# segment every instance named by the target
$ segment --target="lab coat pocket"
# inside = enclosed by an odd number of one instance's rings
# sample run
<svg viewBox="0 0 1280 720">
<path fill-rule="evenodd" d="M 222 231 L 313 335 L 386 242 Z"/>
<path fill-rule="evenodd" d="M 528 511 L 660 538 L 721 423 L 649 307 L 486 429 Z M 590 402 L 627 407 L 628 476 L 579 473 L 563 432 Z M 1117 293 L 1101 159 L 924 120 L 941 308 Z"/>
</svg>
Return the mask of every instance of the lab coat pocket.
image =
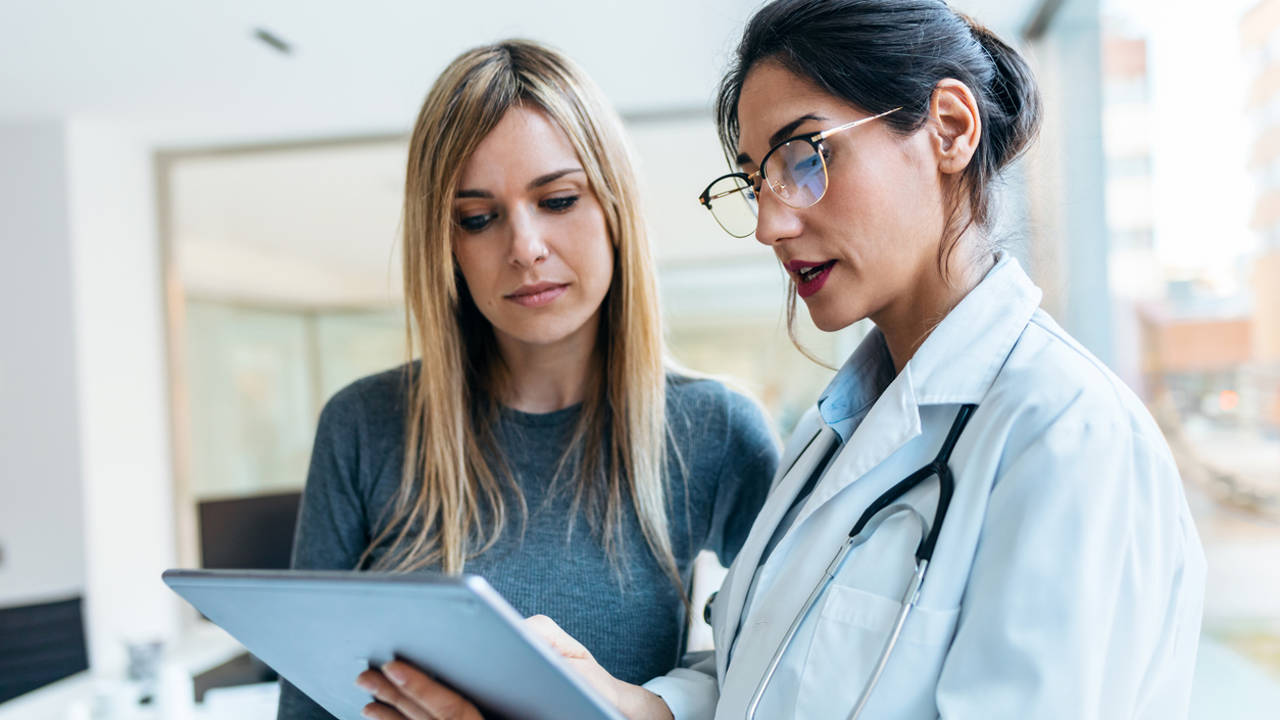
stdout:
<svg viewBox="0 0 1280 720">
<path fill-rule="evenodd" d="M 809 621 L 814 627 L 801 676 L 795 718 L 845 717 L 853 708 L 870 678 L 891 631 L 901 606 L 898 600 L 856 588 L 832 584 L 820 606 L 820 613 Z M 960 609 L 938 610 L 916 606 L 910 613 L 883 673 L 863 714 L 867 718 L 936 718 L 934 692 L 942 663 L 955 629 Z"/>
</svg>

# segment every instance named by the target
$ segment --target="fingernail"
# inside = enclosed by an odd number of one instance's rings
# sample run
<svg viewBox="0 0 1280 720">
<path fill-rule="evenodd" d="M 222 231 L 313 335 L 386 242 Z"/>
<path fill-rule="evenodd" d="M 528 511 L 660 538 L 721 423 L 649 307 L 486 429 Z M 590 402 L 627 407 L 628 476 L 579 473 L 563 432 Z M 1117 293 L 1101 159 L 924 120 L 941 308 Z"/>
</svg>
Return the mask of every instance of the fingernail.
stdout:
<svg viewBox="0 0 1280 720">
<path fill-rule="evenodd" d="M 382 667 L 383 673 L 393 682 L 398 685 L 403 685 L 407 682 L 407 677 L 401 668 L 390 663 Z"/>
<path fill-rule="evenodd" d="M 360 688 L 368 692 L 373 693 L 376 687 L 374 683 L 362 677 L 357 679 L 355 684 Z"/>
</svg>

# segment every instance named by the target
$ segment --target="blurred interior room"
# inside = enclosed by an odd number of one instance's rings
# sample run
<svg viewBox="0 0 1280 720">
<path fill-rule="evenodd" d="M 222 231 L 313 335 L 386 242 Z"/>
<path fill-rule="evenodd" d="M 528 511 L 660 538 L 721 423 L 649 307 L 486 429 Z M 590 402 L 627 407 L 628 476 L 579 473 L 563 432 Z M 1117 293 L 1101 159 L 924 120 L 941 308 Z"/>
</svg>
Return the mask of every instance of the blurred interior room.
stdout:
<svg viewBox="0 0 1280 720">
<path fill-rule="evenodd" d="M 399 243 L 407 136 L 423 94 L 450 58 L 470 46 L 516 35 L 548 42 L 578 60 L 620 110 L 636 157 L 657 262 L 670 352 L 683 366 L 728 379 L 760 400 L 784 438 L 833 374 L 792 346 L 784 321 L 785 275 L 767 248 L 725 235 L 696 201 L 697 192 L 724 165 L 710 103 L 739 31 L 758 3 L 737 0 L 448 4 L 382 0 L 360 4 L 232 1 L 196 4 L 154 0 L 0 1 L 0 338 L 0 718 L 274 718 L 274 675 L 160 583 L 166 567 L 285 568 L 319 409 L 350 381 L 407 360 Z M 965 0 L 953 3 L 1017 44 L 1035 63 L 1048 111 L 1043 135 L 1002 188 L 998 234 L 1045 292 L 1044 307 L 1143 398 L 1174 450 L 1208 558 L 1209 576 L 1192 718 L 1274 718 L 1280 695 L 1280 0 Z M 867 330 L 820 334 L 801 312 L 799 338 L 813 356 L 837 366 Z M 698 591 L 709 594 L 723 572 L 710 557 L 699 567 Z M 690 630 L 692 647 L 707 647 L 710 634 L 699 619 Z"/>
</svg>

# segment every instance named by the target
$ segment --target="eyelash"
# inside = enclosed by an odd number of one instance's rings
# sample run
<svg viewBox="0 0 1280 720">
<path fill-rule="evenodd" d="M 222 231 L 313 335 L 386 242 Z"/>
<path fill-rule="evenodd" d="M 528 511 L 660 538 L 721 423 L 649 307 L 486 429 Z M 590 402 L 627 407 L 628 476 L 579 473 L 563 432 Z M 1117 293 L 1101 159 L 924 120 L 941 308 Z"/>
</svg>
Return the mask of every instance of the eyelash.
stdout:
<svg viewBox="0 0 1280 720">
<path fill-rule="evenodd" d="M 497 213 L 487 213 L 461 217 L 458 221 L 459 226 L 464 230 L 470 233 L 478 233 L 484 230 L 497 217 Z M 554 213 L 564 213 L 573 207 L 579 199 L 580 195 L 570 195 L 568 196 L 559 196 L 543 199 L 538 205 Z"/>
<path fill-rule="evenodd" d="M 458 222 L 459 226 L 465 231 L 473 233 L 477 233 L 483 230 L 496 215 L 492 213 L 487 214 L 473 215 L 460 218 Z"/>
<path fill-rule="evenodd" d="M 554 212 L 564 212 L 574 205 L 579 199 L 579 195 L 571 195 L 569 196 L 558 196 L 545 199 L 540 205 Z"/>
</svg>

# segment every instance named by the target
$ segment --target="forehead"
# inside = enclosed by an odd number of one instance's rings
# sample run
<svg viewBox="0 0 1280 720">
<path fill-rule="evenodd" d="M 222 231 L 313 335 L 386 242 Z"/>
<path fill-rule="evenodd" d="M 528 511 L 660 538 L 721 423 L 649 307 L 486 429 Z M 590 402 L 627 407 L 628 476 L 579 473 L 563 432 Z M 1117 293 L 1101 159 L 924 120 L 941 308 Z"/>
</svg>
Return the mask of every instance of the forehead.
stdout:
<svg viewBox="0 0 1280 720">
<path fill-rule="evenodd" d="M 508 110 L 497 124 L 481 142 L 465 164 L 460 175 L 460 188 L 480 188 L 523 187 L 527 182 L 548 172 L 577 167 L 581 164 L 568 136 L 544 111 L 536 107 L 516 106 Z"/>
<path fill-rule="evenodd" d="M 786 125 L 807 114 L 833 119 L 846 116 L 855 110 L 851 105 L 819 88 L 808 79 L 791 71 L 777 61 L 767 60 L 759 63 L 750 70 L 744 81 L 737 108 L 740 133 L 738 150 L 747 154 L 757 162 L 770 147 L 769 137 Z"/>
</svg>

